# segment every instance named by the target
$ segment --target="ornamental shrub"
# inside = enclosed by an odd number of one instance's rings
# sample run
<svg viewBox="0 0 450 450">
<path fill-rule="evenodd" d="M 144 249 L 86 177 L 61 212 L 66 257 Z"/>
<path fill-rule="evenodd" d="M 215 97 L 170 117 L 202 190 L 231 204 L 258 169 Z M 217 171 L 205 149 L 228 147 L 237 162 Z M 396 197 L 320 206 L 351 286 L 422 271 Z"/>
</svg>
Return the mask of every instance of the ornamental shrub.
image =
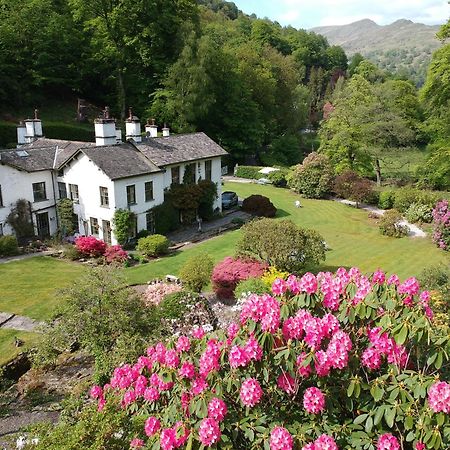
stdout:
<svg viewBox="0 0 450 450">
<path fill-rule="evenodd" d="M 287 179 L 286 179 L 288 172 L 285 170 L 280 169 L 280 170 L 275 171 L 268 174 L 268 178 L 272 183 L 275 187 L 283 187 L 283 188 L 287 186 Z"/>
<path fill-rule="evenodd" d="M 355 201 L 357 206 L 360 203 L 365 202 L 370 203 L 374 195 L 373 184 L 371 181 L 360 176 L 356 173 L 351 171 L 347 171 L 336 177 L 333 188 L 334 191 L 339 197 Z"/>
<path fill-rule="evenodd" d="M 123 249 L 121 245 L 115 245 L 111 246 L 106 249 L 104 254 L 106 262 L 110 264 L 114 263 L 119 264 L 123 264 L 127 261 L 129 257 L 128 252 Z"/>
<path fill-rule="evenodd" d="M 450 210 L 449 203 L 446 199 L 437 203 L 432 213 L 433 217 L 433 225 L 434 229 L 433 234 L 433 242 L 435 242 L 439 248 L 446 251 L 450 251 Z"/>
<path fill-rule="evenodd" d="M 252 179 L 259 179 L 265 177 L 265 175 L 259 172 L 263 167 L 259 166 L 238 166 L 235 175 L 237 177 Z"/>
<path fill-rule="evenodd" d="M 320 234 L 313 230 L 300 228 L 289 220 L 280 220 L 260 219 L 248 223 L 241 228 L 242 232 L 236 246 L 236 254 L 239 256 L 255 259 L 278 268 L 279 270 L 291 272 L 300 272 L 308 266 L 316 265 L 325 259 L 325 243 L 324 239 Z"/>
<path fill-rule="evenodd" d="M 230 257 L 227 257 L 215 266 L 212 275 L 211 279 L 214 291 L 219 298 L 226 299 L 232 299 L 234 295 L 234 291 L 238 283 L 243 280 L 250 278 L 260 277 L 264 272 L 267 267 L 264 263 L 247 259 L 234 258 Z"/>
<path fill-rule="evenodd" d="M 416 203 L 412 203 L 408 208 L 405 213 L 405 217 L 409 222 L 414 223 L 431 223 L 433 218 L 432 213 L 433 208 L 426 205 Z"/>
<path fill-rule="evenodd" d="M 278 270 L 276 267 L 272 266 L 266 270 L 261 278 L 261 280 L 265 283 L 268 288 L 271 288 L 275 280 L 279 278 L 285 280 L 289 277 L 290 273 L 285 271 Z"/>
<path fill-rule="evenodd" d="M 0 236 L 0 257 L 4 257 L 17 255 L 19 253 L 18 246 L 17 238 L 15 236 L 9 235 L 3 235 L 5 236 Z"/>
<path fill-rule="evenodd" d="M 246 212 L 253 215 L 261 217 L 275 217 L 277 209 L 270 200 L 269 198 L 258 194 L 254 194 L 244 199 L 242 205 L 241 209 Z"/>
<path fill-rule="evenodd" d="M 147 237 L 141 238 L 138 241 L 136 249 L 143 255 L 147 257 L 153 257 L 163 255 L 168 253 L 170 242 L 164 235 L 155 234 Z"/>
<path fill-rule="evenodd" d="M 185 286 L 191 291 L 199 293 L 209 283 L 214 265 L 214 263 L 210 256 L 206 253 L 201 253 L 194 256 L 187 260 L 180 270 L 179 275 Z"/>
<path fill-rule="evenodd" d="M 379 193 L 379 195 L 378 206 L 382 209 L 392 209 L 394 204 L 395 198 L 395 191 L 391 190 L 384 190 Z"/>
<path fill-rule="evenodd" d="M 102 240 L 96 238 L 92 236 L 80 236 L 75 241 L 75 245 L 77 249 L 82 256 L 91 257 L 96 257 L 104 255 L 107 247 L 106 243 Z"/>
<path fill-rule="evenodd" d="M 97 443 L 104 448 L 129 448 L 131 442 L 145 448 L 171 448 L 265 449 L 272 450 L 353 449 L 357 450 L 446 449 L 450 447 L 450 399 L 449 370 L 450 336 L 447 331 L 433 326 L 428 291 L 421 292 L 417 280 L 410 278 L 402 282 L 394 274 L 389 277 L 379 270 L 368 278 L 355 268 L 348 270 L 341 268 L 335 273 L 308 274 L 275 283 L 272 295 L 252 295 L 243 303 L 239 324 L 232 323 L 226 332 L 221 330 L 205 335 L 204 330 L 195 327 L 190 335 L 180 336 L 151 347 L 134 364 L 117 367 L 107 385 L 92 387 L 91 396 L 97 403 L 97 411 L 87 405 L 81 415 L 87 426 L 61 424 L 41 435 L 36 449 L 79 448 L 74 446 L 59 447 L 71 430 L 77 431 L 77 444 L 91 442 L 92 431 L 86 418 L 86 410 L 92 417 L 92 424 L 101 424 L 101 430 L 110 429 L 109 435 L 100 431 Z"/>
<path fill-rule="evenodd" d="M 331 192 L 334 174 L 333 168 L 327 156 L 313 152 L 312 151 L 304 160 L 302 164 L 295 166 L 293 171 L 289 174 L 288 183 L 289 187 L 295 191 L 302 194 L 308 198 L 323 198 Z"/>
<path fill-rule="evenodd" d="M 82 255 L 75 245 L 69 244 L 67 244 L 63 246 L 62 251 L 63 257 L 73 261 L 80 259 Z"/>
<path fill-rule="evenodd" d="M 241 299 L 239 298 L 245 297 L 252 293 L 261 294 L 270 293 L 270 289 L 264 281 L 260 278 L 255 278 L 253 277 L 239 282 L 236 287 L 234 294 L 236 299 Z"/>
<path fill-rule="evenodd" d="M 137 218 L 134 213 L 127 209 L 118 209 L 114 212 L 113 223 L 113 228 L 116 238 L 120 245 L 125 245 L 130 237 L 132 233 L 136 223 Z"/>
<path fill-rule="evenodd" d="M 409 229 L 406 225 L 401 225 L 402 217 L 398 211 L 394 209 L 386 211 L 380 218 L 379 221 L 379 229 L 381 234 L 392 237 L 399 238 L 403 237 L 408 235 Z"/>
<path fill-rule="evenodd" d="M 438 201 L 442 199 L 442 194 L 433 191 L 421 189 L 417 189 L 409 187 L 402 187 L 395 192 L 395 198 L 393 207 L 402 213 L 405 213 L 412 204 L 417 204 L 427 206 L 432 209 Z"/>
</svg>

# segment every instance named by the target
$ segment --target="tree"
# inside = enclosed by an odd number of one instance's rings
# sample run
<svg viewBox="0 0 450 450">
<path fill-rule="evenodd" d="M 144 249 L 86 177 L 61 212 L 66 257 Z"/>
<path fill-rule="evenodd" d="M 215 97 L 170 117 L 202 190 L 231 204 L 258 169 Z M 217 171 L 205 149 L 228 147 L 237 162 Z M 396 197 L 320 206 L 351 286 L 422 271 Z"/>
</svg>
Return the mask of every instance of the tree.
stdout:
<svg viewBox="0 0 450 450">
<path fill-rule="evenodd" d="M 236 254 L 241 257 L 253 258 L 275 267 L 279 270 L 294 273 L 299 273 L 305 270 L 305 268 L 316 265 L 325 259 L 325 246 L 323 237 L 314 230 L 303 229 L 296 226 L 292 221 L 288 220 L 275 221 L 270 219 L 266 218 L 250 222 L 241 228 L 242 232 L 236 248 Z"/>
<path fill-rule="evenodd" d="M 363 60 L 364 62 L 365 58 L 359 53 L 355 53 L 351 59 L 350 63 L 348 66 L 348 72 L 350 76 L 350 78 L 354 74 L 356 69 Z"/>
</svg>

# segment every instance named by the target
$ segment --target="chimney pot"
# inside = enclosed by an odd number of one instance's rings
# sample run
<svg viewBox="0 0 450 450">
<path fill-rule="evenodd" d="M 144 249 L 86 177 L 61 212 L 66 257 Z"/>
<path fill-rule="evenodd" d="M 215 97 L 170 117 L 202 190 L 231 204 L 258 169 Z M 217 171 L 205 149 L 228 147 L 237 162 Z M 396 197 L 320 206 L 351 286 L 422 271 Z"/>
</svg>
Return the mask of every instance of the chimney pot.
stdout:
<svg viewBox="0 0 450 450">
<path fill-rule="evenodd" d="M 162 132 L 163 130 L 163 137 L 169 137 L 170 135 L 170 130 L 167 126 L 165 122 L 164 125 Z"/>
</svg>

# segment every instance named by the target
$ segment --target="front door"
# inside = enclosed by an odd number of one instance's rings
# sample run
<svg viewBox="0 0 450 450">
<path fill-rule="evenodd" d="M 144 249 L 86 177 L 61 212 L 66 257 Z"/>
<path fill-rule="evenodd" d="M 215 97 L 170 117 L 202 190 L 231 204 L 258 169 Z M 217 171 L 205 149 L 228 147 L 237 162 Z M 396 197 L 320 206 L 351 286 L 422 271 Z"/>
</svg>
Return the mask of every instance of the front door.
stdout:
<svg viewBox="0 0 450 450">
<path fill-rule="evenodd" d="M 102 220 L 103 236 L 104 243 L 111 244 L 111 226 L 109 221 Z"/>
<path fill-rule="evenodd" d="M 38 237 L 42 239 L 50 236 L 50 228 L 49 221 L 48 212 L 43 212 L 45 213 L 39 213 L 36 215 L 37 227 L 37 231 Z"/>
</svg>

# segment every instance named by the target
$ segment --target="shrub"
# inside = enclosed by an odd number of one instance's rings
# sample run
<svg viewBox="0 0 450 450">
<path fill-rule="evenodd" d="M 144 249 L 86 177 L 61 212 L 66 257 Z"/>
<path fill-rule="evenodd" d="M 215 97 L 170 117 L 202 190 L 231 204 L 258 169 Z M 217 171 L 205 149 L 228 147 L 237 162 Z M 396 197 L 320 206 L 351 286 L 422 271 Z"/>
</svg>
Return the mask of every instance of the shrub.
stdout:
<svg viewBox="0 0 450 450">
<path fill-rule="evenodd" d="M 433 234 L 433 240 L 437 245 L 440 248 L 446 251 L 450 251 L 450 210 L 449 203 L 446 199 L 442 201 L 437 203 L 432 213 L 433 217 L 433 225 L 434 229 Z"/>
<path fill-rule="evenodd" d="M 129 257 L 128 252 L 127 252 L 123 249 L 121 245 L 114 245 L 107 248 L 104 254 L 106 262 L 110 264 L 115 263 L 119 264 L 123 264 L 127 261 Z"/>
<path fill-rule="evenodd" d="M 182 267 L 179 274 L 181 279 L 188 289 L 198 293 L 209 283 L 214 265 L 213 260 L 205 253 L 201 253 L 190 258 Z"/>
<path fill-rule="evenodd" d="M 166 296 L 181 291 L 183 287 L 179 284 L 173 283 L 166 283 L 161 281 L 157 281 L 150 284 L 146 289 L 144 293 L 144 301 L 147 306 L 156 306 L 160 304 Z"/>
<path fill-rule="evenodd" d="M 120 245 L 125 245 L 127 242 L 135 226 L 137 220 L 136 215 L 132 212 L 126 209 L 118 209 L 114 212 L 113 223 L 113 229 L 117 240 Z"/>
<path fill-rule="evenodd" d="M 63 252 L 63 257 L 69 259 L 73 261 L 80 259 L 82 255 L 76 246 L 71 244 L 66 244 L 68 245 L 64 245 L 62 250 Z"/>
<path fill-rule="evenodd" d="M 379 229 L 381 234 L 392 237 L 399 238 L 403 237 L 408 235 L 409 230 L 406 225 L 401 225 L 402 217 L 398 211 L 394 209 L 386 211 L 380 218 L 379 223 Z"/>
<path fill-rule="evenodd" d="M 136 239 L 140 239 L 141 238 L 150 236 L 151 234 L 148 230 L 144 229 L 143 229 L 139 231 L 136 237 L 138 238 Z"/>
<path fill-rule="evenodd" d="M 288 184 L 294 191 L 302 194 L 308 198 L 323 198 L 332 191 L 331 190 L 333 179 L 333 168 L 327 156 L 312 152 L 304 160 L 302 164 L 295 166 L 294 170 L 289 175 L 288 180 Z"/>
<path fill-rule="evenodd" d="M 260 277 L 264 272 L 266 265 L 260 262 L 229 257 L 227 257 L 214 267 L 211 280 L 212 280 L 214 291 L 219 298 L 228 299 L 232 299 L 237 284 L 241 281 L 250 278 Z"/>
<path fill-rule="evenodd" d="M 366 179 L 351 171 L 347 171 L 335 178 L 333 190 L 339 197 L 348 199 L 356 202 L 356 204 L 364 202 L 371 202 L 374 196 L 373 183 Z"/>
<path fill-rule="evenodd" d="M 147 257 L 153 257 L 163 255 L 168 253 L 170 242 L 164 235 L 155 234 L 150 236 L 139 239 L 136 249 L 142 254 Z"/>
<path fill-rule="evenodd" d="M 57 203 L 57 212 L 59 219 L 60 228 L 59 233 L 62 237 L 68 236 L 72 236 L 74 234 L 75 230 L 74 216 L 73 201 L 67 198 L 62 198 Z"/>
<path fill-rule="evenodd" d="M 392 209 L 394 205 L 395 197 L 395 191 L 389 190 L 384 190 L 379 193 L 379 197 L 378 206 L 382 209 Z"/>
<path fill-rule="evenodd" d="M 320 234 L 313 230 L 299 228 L 291 220 L 280 220 L 274 221 L 267 219 L 260 219 L 248 223 L 241 228 L 242 232 L 236 247 L 236 252 L 238 256 L 255 259 L 265 263 L 268 265 L 277 267 L 279 270 L 291 272 L 299 272 L 307 266 L 318 264 L 325 259 L 325 246 L 323 237 Z"/>
<path fill-rule="evenodd" d="M 416 222 L 425 223 L 431 223 L 433 218 L 432 213 L 432 209 L 428 206 L 416 203 L 414 203 L 409 206 L 405 213 L 405 216 L 408 221 L 412 223 L 418 223 Z"/>
<path fill-rule="evenodd" d="M 5 236 L 0 236 L 0 257 L 14 256 L 15 255 L 19 253 L 18 248 L 18 244 L 17 239 L 15 236 L 9 235 L 3 235 Z"/>
<path fill-rule="evenodd" d="M 78 237 L 75 241 L 75 245 L 77 249 L 82 256 L 95 257 L 102 256 L 105 252 L 107 247 L 105 242 L 92 236 L 86 236 L 88 237 L 81 236 L 83 237 Z"/>
<path fill-rule="evenodd" d="M 395 194 L 395 198 L 393 207 L 402 213 L 405 213 L 412 204 L 417 204 L 427 206 L 432 209 L 437 202 L 442 199 L 442 194 L 435 192 L 427 190 L 410 188 L 411 187 L 404 187 L 397 190 Z"/>
<path fill-rule="evenodd" d="M 152 209 L 154 220 L 154 232 L 163 235 L 175 230 L 180 227 L 180 222 L 179 211 L 177 211 L 173 205 L 170 200 L 171 195 L 165 195 L 165 201 L 161 204 L 156 206 Z"/>
<path fill-rule="evenodd" d="M 238 166 L 235 175 L 237 177 L 252 179 L 259 179 L 265 177 L 265 175 L 259 172 L 263 167 L 257 166 Z"/>
<path fill-rule="evenodd" d="M 73 449 L 81 442 L 95 442 L 104 449 L 129 448 L 132 440 L 140 439 L 144 448 L 159 448 L 161 444 L 196 449 L 214 446 L 219 449 L 351 449 L 398 449 L 450 448 L 450 412 L 448 355 L 450 338 L 446 331 L 432 325 L 427 291 L 421 293 L 417 281 L 412 277 L 401 284 L 396 276 L 386 277 L 381 271 L 368 278 L 354 268 L 348 271 L 340 268 L 336 274 L 324 273 L 317 277 L 311 274 L 279 283 L 272 296 L 250 296 L 243 305 L 239 325 L 233 324 L 226 333 L 221 331 L 206 335 L 201 329 L 194 329 L 189 336 L 181 336 L 151 347 L 135 364 L 117 368 L 106 386 L 96 386 L 90 391 L 100 411 L 87 405 L 80 419 L 85 421 L 84 429 L 77 421 L 72 427 L 62 423 L 41 436 L 36 450 L 54 450 L 67 436 Z M 146 391 L 145 380 L 152 380 L 153 389 Z M 86 410 L 92 417 L 91 421 L 86 420 Z M 99 434 L 92 434 L 93 425 Z"/>
<path fill-rule="evenodd" d="M 441 313 L 450 313 L 450 266 L 442 264 L 433 266 L 424 269 L 420 275 L 419 280 L 422 286 L 432 292 L 432 307 Z M 446 318 L 448 321 L 448 316 Z"/>
<path fill-rule="evenodd" d="M 252 293 L 263 294 L 270 293 L 270 289 L 264 281 L 260 278 L 253 277 L 239 282 L 235 288 L 234 295 L 236 299 L 240 299 L 247 296 Z"/>
<path fill-rule="evenodd" d="M 246 212 L 253 215 L 263 217 L 275 217 L 277 209 L 271 202 L 269 198 L 264 196 L 255 194 L 250 196 L 243 200 L 241 209 Z"/>
<path fill-rule="evenodd" d="M 287 186 L 287 178 L 286 180 L 287 175 L 287 171 L 281 170 L 277 170 L 279 171 L 275 171 L 268 174 L 268 178 L 272 183 L 275 187 L 283 187 L 283 188 Z"/>
<path fill-rule="evenodd" d="M 266 270 L 261 278 L 261 279 L 266 285 L 269 289 L 271 289 L 273 284 L 277 279 L 281 279 L 286 280 L 290 274 L 289 272 L 282 271 L 273 266 L 271 266 Z"/>
</svg>

